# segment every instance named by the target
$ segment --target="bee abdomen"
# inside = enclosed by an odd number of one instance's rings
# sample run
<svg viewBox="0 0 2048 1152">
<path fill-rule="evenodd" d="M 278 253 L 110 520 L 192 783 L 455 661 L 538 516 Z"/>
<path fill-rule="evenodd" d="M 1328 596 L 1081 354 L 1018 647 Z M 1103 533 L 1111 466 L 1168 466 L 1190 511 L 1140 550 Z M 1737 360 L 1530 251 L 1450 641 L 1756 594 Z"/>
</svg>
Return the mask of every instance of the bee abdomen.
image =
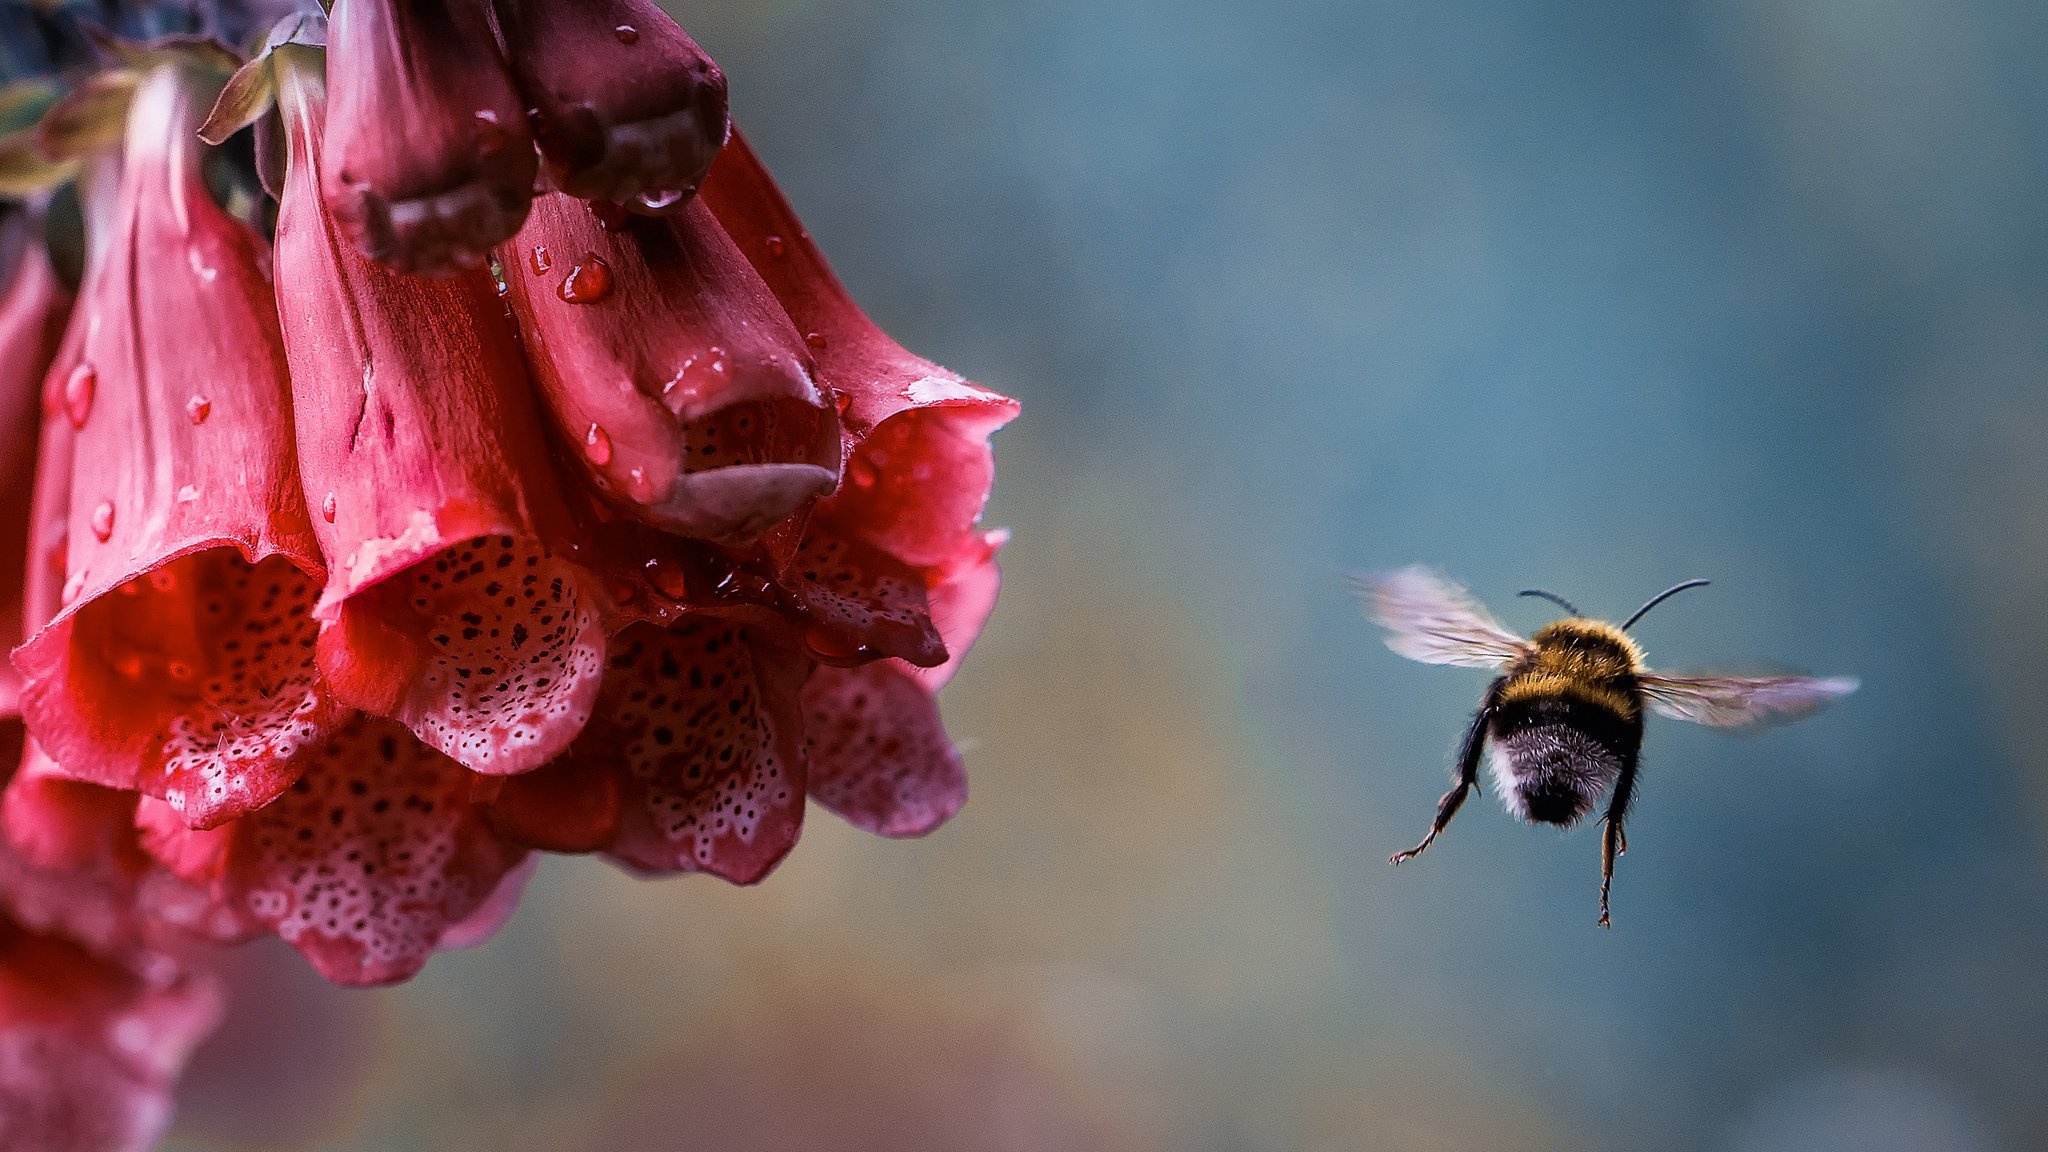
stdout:
<svg viewBox="0 0 2048 1152">
<path fill-rule="evenodd" d="M 1490 764 L 1497 788 L 1512 815 L 1525 820 L 1562 826 L 1574 825 L 1586 815 L 1618 777 L 1625 759 L 1634 756 L 1640 744 L 1640 721 L 1628 719 L 1607 708 L 1564 697 L 1525 701 L 1504 710 L 1493 726 Z"/>
</svg>

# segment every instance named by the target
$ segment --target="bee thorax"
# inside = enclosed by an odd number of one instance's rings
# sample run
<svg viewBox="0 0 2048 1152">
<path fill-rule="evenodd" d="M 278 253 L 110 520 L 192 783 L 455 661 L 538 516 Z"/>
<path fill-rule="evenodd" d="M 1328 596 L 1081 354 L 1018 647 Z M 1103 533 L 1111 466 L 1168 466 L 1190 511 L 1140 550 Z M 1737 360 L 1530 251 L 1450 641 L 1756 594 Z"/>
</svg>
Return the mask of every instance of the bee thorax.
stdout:
<svg viewBox="0 0 2048 1152">
<path fill-rule="evenodd" d="M 1539 724 L 1497 734 L 1490 748 L 1489 765 L 1495 788 L 1511 814 L 1523 820 L 1569 827 L 1583 818 L 1618 777 L 1622 763 L 1617 751 L 1578 727 L 1562 724 Z"/>
</svg>

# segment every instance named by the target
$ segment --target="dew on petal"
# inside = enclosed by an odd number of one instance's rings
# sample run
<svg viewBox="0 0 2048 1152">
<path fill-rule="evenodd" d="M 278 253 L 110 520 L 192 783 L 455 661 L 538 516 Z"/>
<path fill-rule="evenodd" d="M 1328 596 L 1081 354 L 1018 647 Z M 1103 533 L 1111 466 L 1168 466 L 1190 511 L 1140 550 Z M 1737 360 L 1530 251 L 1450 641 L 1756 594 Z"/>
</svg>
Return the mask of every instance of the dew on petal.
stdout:
<svg viewBox="0 0 2048 1152">
<path fill-rule="evenodd" d="M 634 199 L 643 208 L 652 212 L 664 212 L 682 202 L 695 192 L 695 188 L 671 188 L 650 190 L 638 194 Z"/>
<path fill-rule="evenodd" d="M 864 456 L 856 456 L 846 467 L 847 478 L 857 487 L 864 489 L 873 488 L 879 478 L 874 464 Z"/>
<path fill-rule="evenodd" d="M 62 601 L 67 605 L 75 601 L 82 591 L 88 578 L 89 570 L 83 569 L 71 575 L 67 580 L 61 594 Z"/>
<path fill-rule="evenodd" d="M 95 508 L 91 515 L 90 526 L 96 537 L 103 542 L 109 539 L 113 530 L 115 514 L 114 505 L 109 501 L 101 501 Z"/>
<path fill-rule="evenodd" d="M 787 248 L 786 243 L 781 236 L 771 234 L 765 238 L 764 245 L 769 256 L 778 259 L 785 255 Z"/>
<path fill-rule="evenodd" d="M 551 258 L 546 245 L 535 245 L 530 254 L 530 264 L 535 274 L 544 274 L 551 270 L 553 266 Z"/>
<path fill-rule="evenodd" d="M 682 564 L 663 558 L 653 558 L 645 562 L 643 569 L 650 583 L 665 596 L 675 600 L 685 600 L 689 593 L 689 583 Z"/>
<path fill-rule="evenodd" d="M 329 491 L 325 496 L 322 504 L 321 513 L 327 523 L 334 523 L 337 515 L 337 498 L 335 493 Z"/>
<path fill-rule="evenodd" d="M 218 277 L 218 269 L 207 263 L 204 255 L 197 245 L 188 247 L 188 264 L 195 275 L 204 283 L 211 283 Z"/>
<path fill-rule="evenodd" d="M 860 654 L 860 646 L 834 631 L 818 625 L 812 625 L 806 630 L 803 638 L 805 645 L 825 660 L 849 660 Z"/>
<path fill-rule="evenodd" d="M 628 496 L 637 502 L 644 504 L 651 503 L 654 498 L 653 486 L 643 467 L 635 467 L 629 470 L 625 487 Z"/>
<path fill-rule="evenodd" d="M 211 409 L 211 402 L 209 398 L 203 395 L 195 394 L 188 401 L 186 407 L 188 418 L 194 426 L 204 424 L 210 415 Z"/>
<path fill-rule="evenodd" d="M 168 593 L 174 591 L 178 588 L 179 582 L 176 572 L 168 567 L 153 570 L 147 577 L 147 584 L 154 590 L 161 593 Z"/>
<path fill-rule="evenodd" d="M 96 391 L 97 376 L 95 367 L 89 362 L 80 362 L 72 371 L 66 381 L 63 395 L 65 411 L 74 428 L 82 428 L 89 416 Z"/>
<path fill-rule="evenodd" d="M 509 134 L 499 120 L 495 112 L 489 109 L 480 109 L 473 115 L 477 126 L 476 135 L 479 150 L 487 156 L 504 150 L 508 142 Z"/>
<path fill-rule="evenodd" d="M 620 24 L 614 28 L 614 35 L 621 44 L 628 45 L 636 44 L 640 35 L 638 30 L 631 24 Z"/>
<path fill-rule="evenodd" d="M 601 258 L 593 255 L 573 266 L 558 288 L 558 295 L 566 302 L 578 304 L 594 304 L 608 296 L 611 288 L 611 271 L 608 264 Z"/>
<path fill-rule="evenodd" d="M 805 343 L 814 350 L 824 350 L 828 345 L 827 336 L 819 332 L 814 331 L 805 334 Z"/>
<path fill-rule="evenodd" d="M 613 448 L 610 436 L 600 425 L 593 423 L 589 428 L 584 439 L 584 452 L 587 459 L 594 465 L 602 467 L 609 463 L 613 455 Z"/>
</svg>

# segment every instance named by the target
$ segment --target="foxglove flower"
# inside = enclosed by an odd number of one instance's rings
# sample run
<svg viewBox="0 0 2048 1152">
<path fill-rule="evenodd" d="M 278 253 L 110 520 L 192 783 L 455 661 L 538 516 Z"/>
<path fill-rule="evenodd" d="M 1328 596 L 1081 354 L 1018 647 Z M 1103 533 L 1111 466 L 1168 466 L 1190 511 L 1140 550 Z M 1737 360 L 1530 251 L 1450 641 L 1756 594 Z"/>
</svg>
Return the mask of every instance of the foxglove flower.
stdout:
<svg viewBox="0 0 2048 1152">
<path fill-rule="evenodd" d="M 318 191 L 327 157 L 322 144 L 325 91 L 316 52 L 287 44 L 256 66 L 272 66 L 290 150 L 276 236 L 277 292 L 292 380 L 301 471 L 330 573 L 313 615 L 320 623 L 319 663 L 338 692 L 358 707 L 400 720 L 431 746 L 477 772 L 508 774 L 535 769 L 564 749 L 586 722 L 601 679 L 604 641 L 598 606 L 577 568 L 550 550 L 568 524 L 511 328 L 484 272 L 431 280 L 393 274 L 340 242 Z"/>
<path fill-rule="evenodd" d="M 260 807 L 292 783 L 299 759 L 348 715 L 323 684 L 313 653 L 317 628 L 307 615 L 323 571 L 298 484 L 285 365 L 261 238 L 216 207 L 201 178 L 196 130 L 226 75 L 215 54 L 181 46 L 157 54 L 134 89 L 120 182 L 105 223 L 105 246 L 82 288 L 83 338 L 49 391 L 75 435 L 64 609 L 15 654 L 25 678 L 22 706 L 44 750 L 76 779 L 160 795 L 194 825 L 209 826 Z"/>
<path fill-rule="evenodd" d="M 0 645 L 10 650 L 22 640 L 24 573 L 28 561 L 29 519 L 34 478 L 39 405 L 44 376 L 54 356 L 71 306 L 71 293 L 58 279 L 46 249 L 27 214 L 15 212 L 0 220 L 0 261 L 12 254 L 14 265 L 3 272 L 6 288 L 0 296 Z M 0 721 L 18 715 L 19 673 L 8 662 L 0 661 Z"/>
<path fill-rule="evenodd" d="M 500 256 L 502 274 L 546 408 L 592 482 L 630 515 L 683 535 L 719 540 L 755 537 L 837 483 L 841 444 L 836 411 L 813 380 L 808 350 L 787 316 L 706 208 L 696 204 L 667 219 L 612 217 L 607 225 L 586 205 L 560 193 L 540 197 L 523 232 Z"/>
<path fill-rule="evenodd" d="M 516 233 L 527 212 L 538 167 L 524 103 L 515 90 L 493 36 L 488 0 L 335 0 L 327 30 L 333 94 L 325 119 L 327 142 L 321 184 L 333 217 L 363 254 L 403 271 L 435 277 L 482 266 L 489 249 Z"/>
<path fill-rule="evenodd" d="M 727 134 L 727 85 L 722 71 L 653 0 L 496 0 L 513 76 L 532 111 L 539 144 L 557 186 L 572 196 L 613 201 L 653 214 L 679 210 L 698 188 Z"/>
<path fill-rule="evenodd" d="M 41 1152 L 145 1152 L 156 1145 L 171 1117 L 170 1089 L 191 1050 L 213 1028 L 220 1011 L 220 993 L 211 980 L 159 964 L 139 969 L 92 952 L 71 939 L 31 930 L 0 909 L 0 1147 Z"/>
</svg>

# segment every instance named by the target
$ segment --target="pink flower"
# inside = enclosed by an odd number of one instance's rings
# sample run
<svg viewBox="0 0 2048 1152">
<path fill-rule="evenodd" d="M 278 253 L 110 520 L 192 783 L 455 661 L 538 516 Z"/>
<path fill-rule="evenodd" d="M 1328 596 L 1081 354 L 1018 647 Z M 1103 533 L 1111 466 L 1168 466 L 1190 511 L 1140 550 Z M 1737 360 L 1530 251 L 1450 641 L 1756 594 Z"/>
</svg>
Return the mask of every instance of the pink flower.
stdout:
<svg viewBox="0 0 2048 1152">
<path fill-rule="evenodd" d="M 336 0 L 327 33 L 333 96 L 326 117 L 326 161 L 320 183 L 333 216 L 364 255 L 403 271 L 436 277 L 481 266 L 489 249 L 516 233 L 527 212 L 537 167 L 525 104 L 514 88 L 494 38 L 487 0 Z"/>
<path fill-rule="evenodd" d="M 277 56 L 277 90 L 291 149 L 277 227 L 277 290 L 295 405 L 300 468 L 330 578 L 311 616 L 320 623 L 319 665 L 345 700 L 408 725 L 423 741 L 475 771 L 506 775 L 536 768 L 566 748 L 588 717 L 602 674 L 604 639 L 598 606 L 578 569 L 559 554 L 569 523 L 510 326 L 485 274 L 476 271 L 432 281 L 391 273 L 338 241 L 318 189 L 327 160 L 321 128 L 326 93 L 317 67 L 294 54 Z"/>
<path fill-rule="evenodd" d="M 696 203 L 661 221 L 618 215 L 605 225 L 588 205 L 553 193 L 538 200 L 526 227 L 499 257 L 528 360 L 557 430 L 590 480 L 627 514 L 680 534 L 716 540 L 749 540 L 837 484 L 841 445 L 836 411 L 815 382 L 804 340 L 708 210 Z"/>
<path fill-rule="evenodd" d="M 224 78 L 207 56 L 175 50 L 147 68 L 136 86 L 113 203 L 99 208 L 100 248 L 82 286 L 77 338 L 51 373 L 48 394 L 76 441 L 69 487 L 64 608 L 14 656 L 24 676 L 23 707 L 45 750 L 76 779 L 163 796 L 194 825 L 208 826 L 263 806 L 293 781 L 299 757 L 348 715 L 323 684 L 313 656 L 317 628 L 306 615 L 323 573 L 299 491 L 288 388 L 262 240 L 215 205 L 202 181 L 195 130 Z"/>
<path fill-rule="evenodd" d="M 557 185 L 572 196 L 613 201 L 654 214 L 679 210 L 695 192 L 727 135 L 727 88 L 723 72 L 665 12 L 650 0 L 495 0 L 514 78 L 532 110 L 539 145 Z"/>
<path fill-rule="evenodd" d="M 9 214 L 0 225 L 0 257 L 18 250 L 13 268 L 0 270 L 8 285 L 0 300 L 0 645 L 10 650 L 21 641 L 25 567 L 29 562 L 29 512 L 34 481 L 39 403 L 44 376 L 55 353 L 71 308 L 72 293 L 58 280 L 43 243 L 27 214 Z M 18 715 L 20 679 L 12 664 L 0 660 L 0 721 Z"/>
</svg>

